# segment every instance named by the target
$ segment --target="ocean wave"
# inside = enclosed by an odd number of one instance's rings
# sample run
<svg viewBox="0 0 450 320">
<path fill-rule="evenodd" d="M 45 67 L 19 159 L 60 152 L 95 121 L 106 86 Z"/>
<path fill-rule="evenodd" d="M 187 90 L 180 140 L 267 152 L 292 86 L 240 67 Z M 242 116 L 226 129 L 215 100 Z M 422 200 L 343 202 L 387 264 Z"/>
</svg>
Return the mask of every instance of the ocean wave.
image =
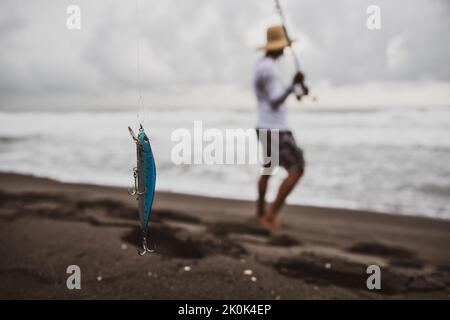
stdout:
<svg viewBox="0 0 450 320">
<path fill-rule="evenodd" d="M 12 144 L 27 140 L 33 138 L 33 137 L 21 136 L 0 136 L 0 144 Z M 34 137 L 34 138 L 38 138 L 36 137 Z"/>
<path fill-rule="evenodd" d="M 422 110 L 381 110 L 362 112 L 295 112 L 290 114 L 290 120 L 300 146 L 304 149 L 307 165 L 305 176 L 289 198 L 290 203 L 324 206 L 335 206 L 378 211 L 450 218 L 450 187 L 445 179 L 449 176 L 450 150 L 450 109 Z M 132 180 L 132 168 L 135 164 L 135 146 L 128 135 L 127 126 L 136 123 L 136 114 L 132 112 L 110 112 L 97 110 L 72 112 L 0 112 L 0 170 L 38 175 L 66 182 L 83 182 L 127 187 Z M 147 111 L 145 126 L 151 138 L 158 168 L 158 190 L 162 190 L 230 198 L 255 199 L 258 169 L 250 166 L 176 166 L 171 161 L 171 151 L 174 144 L 170 141 L 171 133 L 178 128 L 185 128 L 192 131 L 194 120 L 202 120 L 204 130 L 213 127 L 223 130 L 231 127 L 254 128 L 255 112 L 239 112 L 227 110 L 185 110 L 155 111 Z M 276 193 L 276 187 L 282 180 L 281 175 L 271 179 L 270 197 Z"/>
<path fill-rule="evenodd" d="M 445 185 L 433 184 L 426 184 L 419 187 L 419 189 L 423 192 L 428 193 L 434 195 L 445 197 L 445 198 L 450 199 L 450 184 Z"/>
</svg>

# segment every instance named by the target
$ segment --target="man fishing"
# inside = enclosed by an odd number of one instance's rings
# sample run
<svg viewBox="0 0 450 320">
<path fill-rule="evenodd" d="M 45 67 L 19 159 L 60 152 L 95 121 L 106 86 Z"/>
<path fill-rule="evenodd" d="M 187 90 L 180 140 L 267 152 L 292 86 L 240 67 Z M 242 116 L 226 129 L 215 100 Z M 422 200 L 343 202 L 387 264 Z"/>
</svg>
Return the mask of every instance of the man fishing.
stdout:
<svg viewBox="0 0 450 320">
<path fill-rule="evenodd" d="M 262 224 L 269 227 L 278 227 L 280 223 L 278 214 L 288 196 L 304 173 L 305 163 L 302 150 L 297 146 L 294 137 L 287 124 L 287 108 L 285 102 L 288 97 L 294 93 L 300 101 L 302 95 L 307 95 L 309 91 L 304 82 L 304 75 L 298 70 L 290 84 L 285 84 L 281 78 L 276 62 L 283 54 L 286 47 L 290 46 L 291 41 L 287 36 L 283 26 L 272 26 L 267 29 L 267 44 L 260 49 L 265 51 L 265 55 L 256 63 L 254 77 L 254 88 L 257 99 L 259 116 L 257 130 L 257 134 L 263 148 L 263 154 L 272 159 L 278 157 L 278 164 L 287 171 L 287 176 L 281 184 L 274 202 L 266 207 L 265 197 L 269 180 L 272 172 L 264 169 L 258 183 L 257 217 Z M 279 141 L 278 150 L 271 150 L 271 133 L 279 133 Z M 266 163 L 263 167 L 273 169 L 271 163 Z M 295 92 L 297 88 L 301 88 L 302 93 Z M 263 130 L 268 134 L 262 134 Z"/>
</svg>

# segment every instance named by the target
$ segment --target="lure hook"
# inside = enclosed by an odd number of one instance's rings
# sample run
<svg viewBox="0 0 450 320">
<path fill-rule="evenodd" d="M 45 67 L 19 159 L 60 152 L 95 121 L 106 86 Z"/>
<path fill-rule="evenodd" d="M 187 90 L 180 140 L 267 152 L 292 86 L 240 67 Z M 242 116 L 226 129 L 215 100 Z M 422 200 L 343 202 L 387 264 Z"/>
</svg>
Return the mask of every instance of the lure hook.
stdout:
<svg viewBox="0 0 450 320">
<path fill-rule="evenodd" d="M 142 191 L 139 191 L 138 186 L 138 171 L 137 167 L 134 167 L 133 170 L 134 183 L 134 187 L 130 188 L 128 188 L 128 194 L 132 196 L 137 194 L 138 195 L 144 195 L 146 192 L 146 190 Z"/>
<path fill-rule="evenodd" d="M 141 256 L 145 255 L 147 253 L 152 253 L 156 251 L 155 245 L 154 244 L 152 249 L 150 249 L 148 248 L 147 239 L 146 235 L 144 234 L 142 238 L 142 251 L 138 251 L 138 254 Z"/>
<path fill-rule="evenodd" d="M 137 167 L 134 167 L 133 170 L 134 183 L 134 187 L 132 187 L 128 188 L 128 193 L 131 197 L 132 196 L 137 194 Z"/>
</svg>

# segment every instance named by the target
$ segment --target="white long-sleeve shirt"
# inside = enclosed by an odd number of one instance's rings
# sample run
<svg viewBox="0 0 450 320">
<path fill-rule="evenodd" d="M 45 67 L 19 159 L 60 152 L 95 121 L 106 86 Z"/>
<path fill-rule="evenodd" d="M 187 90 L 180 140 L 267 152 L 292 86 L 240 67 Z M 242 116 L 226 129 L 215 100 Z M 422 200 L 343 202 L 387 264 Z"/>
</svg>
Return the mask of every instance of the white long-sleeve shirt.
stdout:
<svg viewBox="0 0 450 320">
<path fill-rule="evenodd" d="M 258 128 L 270 129 L 289 130 L 287 122 L 287 108 L 284 100 L 277 107 L 273 107 L 275 101 L 279 100 L 282 96 L 292 92 L 294 89 L 292 85 L 286 85 L 282 79 L 274 59 L 265 56 L 256 63 L 254 74 L 254 88 L 258 103 Z"/>
</svg>

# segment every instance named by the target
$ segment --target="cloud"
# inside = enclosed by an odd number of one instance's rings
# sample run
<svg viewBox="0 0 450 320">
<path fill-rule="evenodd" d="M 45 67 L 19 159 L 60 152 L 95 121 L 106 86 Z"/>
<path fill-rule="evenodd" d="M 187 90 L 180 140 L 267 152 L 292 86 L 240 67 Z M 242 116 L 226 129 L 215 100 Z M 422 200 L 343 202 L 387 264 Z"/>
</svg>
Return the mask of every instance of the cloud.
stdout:
<svg viewBox="0 0 450 320">
<path fill-rule="evenodd" d="M 0 53 L 0 107 L 54 103 L 65 105 L 115 104 L 120 105 L 134 104 L 129 100 L 137 89 L 136 52 L 139 37 L 141 85 L 146 95 L 159 103 L 183 104 L 208 103 L 214 104 L 230 98 L 229 94 L 233 93 L 244 103 L 252 103 L 251 81 L 253 64 L 259 53 L 254 49 L 265 41 L 265 26 L 280 22 L 272 1 L 251 0 L 247 1 L 229 0 L 147 1 L 139 0 L 138 16 L 134 1 L 104 0 L 54 0 L 26 2 L 6 0 L 0 4 L 0 44 L 3 49 Z M 299 41 L 296 48 L 312 86 L 318 88 L 360 86 L 366 83 L 408 83 L 413 87 L 426 84 L 450 82 L 450 68 L 448 62 L 450 47 L 448 40 L 450 5 L 446 0 L 391 1 L 377 0 L 381 10 L 382 28 L 378 32 L 366 29 L 366 8 L 373 2 L 362 0 L 323 0 L 283 1 L 291 32 Z M 66 27 L 66 7 L 74 3 L 81 7 L 82 27 L 81 31 L 69 31 Z M 286 56 L 285 67 L 292 74 L 291 63 Z M 222 96 L 217 96 L 221 87 L 225 89 Z M 237 98 L 232 103 L 239 104 Z"/>
<path fill-rule="evenodd" d="M 391 39 L 388 44 L 386 50 L 387 67 L 392 70 L 397 70 L 404 66 L 408 63 L 408 59 L 410 54 L 406 47 L 407 38 L 403 35 L 399 35 Z"/>
</svg>

